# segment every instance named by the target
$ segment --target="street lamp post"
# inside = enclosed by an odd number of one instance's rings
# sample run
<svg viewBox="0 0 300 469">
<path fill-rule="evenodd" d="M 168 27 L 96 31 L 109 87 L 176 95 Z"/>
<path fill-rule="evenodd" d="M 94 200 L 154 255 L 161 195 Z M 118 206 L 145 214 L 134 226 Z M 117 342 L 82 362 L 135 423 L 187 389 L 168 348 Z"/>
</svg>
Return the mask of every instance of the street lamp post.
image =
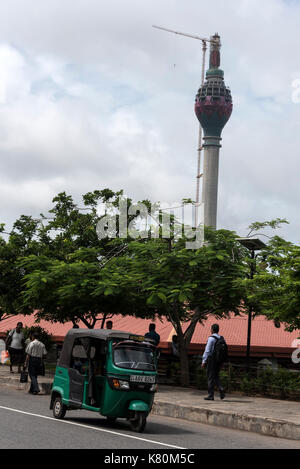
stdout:
<svg viewBox="0 0 300 469">
<path fill-rule="evenodd" d="M 251 252 L 250 280 L 254 279 L 255 267 L 256 267 L 255 262 L 256 257 L 255 252 L 263 249 L 267 246 L 260 239 L 256 238 L 255 239 L 249 238 L 238 238 L 237 241 Z M 246 370 L 248 374 L 250 365 L 250 354 L 251 336 L 252 314 L 252 308 L 250 305 L 248 312 L 248 322 L 247 337 L 246 360 Z"/>
</svg>

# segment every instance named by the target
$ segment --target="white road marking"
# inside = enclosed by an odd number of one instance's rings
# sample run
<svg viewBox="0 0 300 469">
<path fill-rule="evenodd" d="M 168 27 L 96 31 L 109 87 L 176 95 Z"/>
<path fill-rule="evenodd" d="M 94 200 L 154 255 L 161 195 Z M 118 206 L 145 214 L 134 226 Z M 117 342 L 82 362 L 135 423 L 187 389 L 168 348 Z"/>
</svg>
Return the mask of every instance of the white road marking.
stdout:
<svg viewBox="0 0 300 469">
<path fill-rule="evenodd" d="M 135 436 L 104 429 L 78 423 L 72 422 L 65 420 L 55 419 L 54 417 L 50 417 L 38 414 L 36 414 L 24 411 L 3 406 L 0 406 L 0 410 L 1 409 L 7 410 L 23 414 L 41 418 L 50 420 L 54 421 L 58 423 L 62 423 L 77 426 L 107 433 L 115 435 L 142 441 L 144 442 L 156 444 L 172 448 L 179 449 L 187 449 L 185 448 L 152 440 L 150 440 Z"/>
</svg>

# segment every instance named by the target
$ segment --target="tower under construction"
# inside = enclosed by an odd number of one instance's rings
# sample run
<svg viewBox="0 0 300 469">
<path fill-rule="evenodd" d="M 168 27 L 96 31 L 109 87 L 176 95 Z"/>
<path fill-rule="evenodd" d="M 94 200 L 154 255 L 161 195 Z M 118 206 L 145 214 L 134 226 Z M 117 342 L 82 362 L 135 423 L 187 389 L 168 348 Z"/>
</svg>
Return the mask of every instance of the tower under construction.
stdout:
<svg viewBox="0 0 300 469">
<path fill-rule="evenodd" d="M 220 68 L 220 50 L 221 44 L 219 35 L 216 34 L 210 38 L 210 49 L 209 68 L 206 73 L 206 78 L 205 82 L 200 88 L 196 96 L 195 108 L 195 112 L 200 123 L 203 129 L 203 145 L 204 149 L 203 170 L 202 201 L 204 205 L 204 225 L 216 229 L 217 225 L 217 209 L 218 187 L 219 159 L 219 153 L 221 146 L 221 134 L 223 129 L 231 115 L 233 107 L 231 93 L 228 87 L 225 86 L 224 79 L 224 72 Z"/>
</svg>

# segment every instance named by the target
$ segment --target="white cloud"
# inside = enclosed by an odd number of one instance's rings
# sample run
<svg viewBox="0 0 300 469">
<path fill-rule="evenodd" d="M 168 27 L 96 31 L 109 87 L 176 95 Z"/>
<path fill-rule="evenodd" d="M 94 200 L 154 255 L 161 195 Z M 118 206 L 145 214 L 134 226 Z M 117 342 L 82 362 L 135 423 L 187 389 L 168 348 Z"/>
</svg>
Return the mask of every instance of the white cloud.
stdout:
<svg viewBox="0 0 300 469">
<path fill-rule="evenodd" d="M 188 3 L 175 0 L 146 2 L 113 0 L 50 0 L 13 0 L 0 5 L 0 141 L 1 219 L 11 221 L 22 213 L 41 212 L 50 206 L 52 197 L 59 191 L 66 190 L 78 198 L 80 194 L 100 187 L 123 188 L 129 196 L 174 202 L 186 197 L 195 198 L 198 123 L 193 111 L 194 97 L 199 86 L 201 67 L 201 42 L 152 29 L 152 23 L 208 37 L 218 30 L 222 39 L 222 66 L 225 72 L 225 82 L 231 87 L 234 100 L 234 113 L 224 132 L 220 160 L 219 225 L 242 231 L 253 221 L 281 217 L 288 217 L 291 223 L 285 232 L 287 237 L 299 242 L 299 163 L 298 159 L 300 106 L 292 102 L 292 81 L 299 78 L 300 64 L 296 53 L 300 28 L 299 4 L 281 0 L 221 1 L 201 2 L 192 0 Z"/>
</svg>

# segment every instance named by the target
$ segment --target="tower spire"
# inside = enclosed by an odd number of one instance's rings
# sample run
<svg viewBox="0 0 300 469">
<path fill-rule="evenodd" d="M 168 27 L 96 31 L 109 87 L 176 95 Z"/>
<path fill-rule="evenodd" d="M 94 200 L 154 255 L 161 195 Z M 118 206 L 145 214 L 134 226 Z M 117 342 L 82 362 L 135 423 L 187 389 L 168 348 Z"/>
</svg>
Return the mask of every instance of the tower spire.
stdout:
<svg viewBox="0 0 300 469">
<path fill-rule="evenodd" d="M 209 68 L 211 69 L 215 69 L 220 67 L 220 51 L 221 45 L 220 36 L 216 32 L 215 35 L 211 37 L 210 48 Z"/>
</svg>

